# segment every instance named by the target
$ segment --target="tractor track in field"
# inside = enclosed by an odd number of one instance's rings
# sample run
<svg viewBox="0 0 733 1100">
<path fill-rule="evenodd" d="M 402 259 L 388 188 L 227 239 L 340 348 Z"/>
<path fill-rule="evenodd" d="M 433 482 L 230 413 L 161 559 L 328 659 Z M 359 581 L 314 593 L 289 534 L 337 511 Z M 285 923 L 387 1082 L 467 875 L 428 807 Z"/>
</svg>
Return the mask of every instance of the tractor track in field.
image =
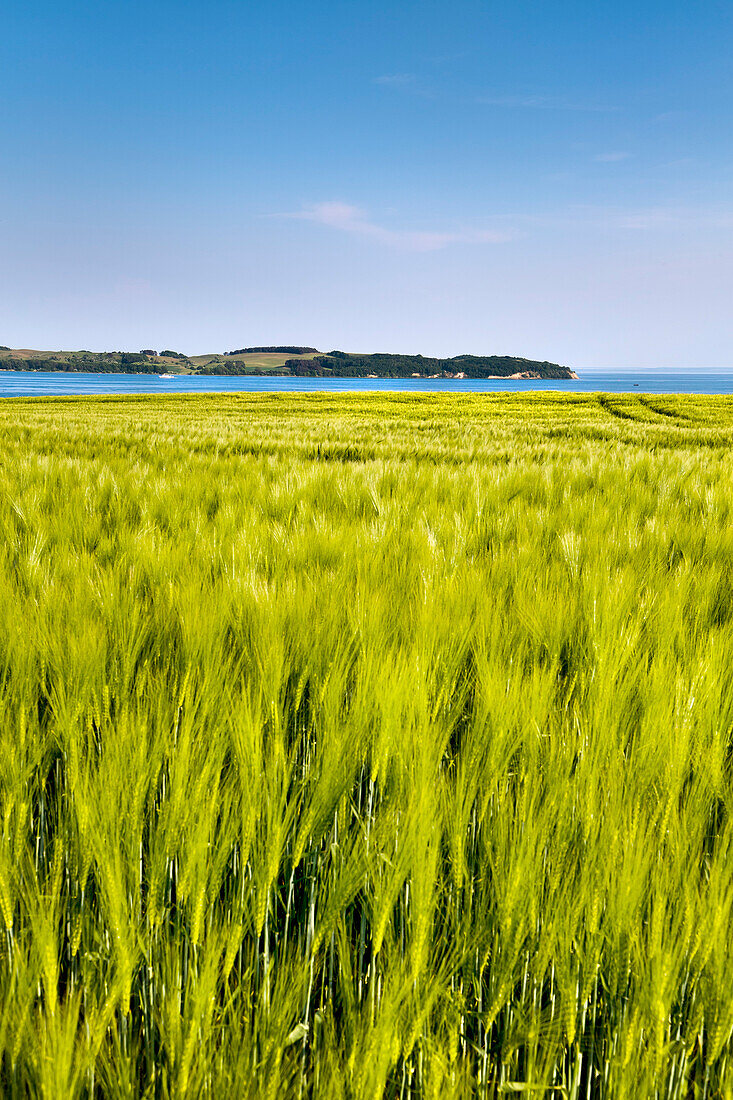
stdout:
<svg viewBox="0 0 733 1100">
<path fill-rule="evenodd" d="M 701 422 L 693 417 L 686 414 L 661 407 L 653 402 L 650 398 L 640 395 L 637 399 L 643 406 L 658 415 L 678 423 L 680 427 L 691 426 L 698 426 Z"/>
</svg>

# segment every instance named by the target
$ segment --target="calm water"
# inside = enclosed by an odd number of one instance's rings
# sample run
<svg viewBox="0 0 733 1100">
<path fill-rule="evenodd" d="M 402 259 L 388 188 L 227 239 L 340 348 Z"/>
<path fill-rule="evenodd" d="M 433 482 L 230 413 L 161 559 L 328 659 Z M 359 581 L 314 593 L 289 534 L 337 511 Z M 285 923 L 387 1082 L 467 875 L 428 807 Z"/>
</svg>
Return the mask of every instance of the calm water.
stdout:
<svg viewBox="0 0 733 1100">
<path fill-rule="evenodd" d="M 20 372 L 0 371 L 0 397 L 167 393 L 363 391 L 438 392 L 488 392 L 540 390 L 566 391 L 574 393 L 599 392 L 725 394 L 733 394 L 733 368 L 726 370 L 649 370 L 645 371 L 588 369 L 580 371 L 580 380 L 509 380 L 317 379 L 251 377 L 181 376 L 168 380 L 152 375 Z"/>
</svg>

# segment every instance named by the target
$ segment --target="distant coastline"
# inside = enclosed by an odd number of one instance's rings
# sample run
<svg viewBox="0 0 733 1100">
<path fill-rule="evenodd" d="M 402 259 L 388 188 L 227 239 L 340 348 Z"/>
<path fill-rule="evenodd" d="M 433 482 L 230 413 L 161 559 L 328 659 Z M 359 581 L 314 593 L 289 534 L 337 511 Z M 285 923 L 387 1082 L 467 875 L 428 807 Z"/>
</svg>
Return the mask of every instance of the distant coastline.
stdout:
<svg viewBox="0 0 733 1100">
<path fill-rule="evenodd" d="M 0 370 L 77 373 L 113 373 L 166 375 L 235 376 L 251 375 L 293 377 L 463 379 L 577 379 L 577 374 L 569 368 L 555 363 L 510 356 L 461 355 L 450 358 L 438 358 L 388 353 L 349 353 L 338 351 L 323 353 L 314 348 L 292 346 L 247 347 L 230 352 L 191 356 L 169 350 L 145 349 L 138 352 L 46 351 L 0 347 Z"/>
</svg>

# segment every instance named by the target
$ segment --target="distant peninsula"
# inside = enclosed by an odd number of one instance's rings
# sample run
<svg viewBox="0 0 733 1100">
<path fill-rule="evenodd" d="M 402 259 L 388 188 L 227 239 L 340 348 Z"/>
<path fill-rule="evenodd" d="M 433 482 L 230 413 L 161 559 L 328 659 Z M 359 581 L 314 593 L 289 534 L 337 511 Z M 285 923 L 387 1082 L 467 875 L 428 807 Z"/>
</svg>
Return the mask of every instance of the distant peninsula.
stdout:
<svg viewBox="0 0 733 1100">
<path fill-rule="evenodd" d="M 383 353 L 351 353 L 340 351 L 321 352 L 312 347 L 283 345 L 247 347 L 228 352 L 193 356 L 171 350 L 144 349 L 138 352 L 46 351 L 0 347 L 0 369 L 20 371 L 213 375 L 273 375 L 307 377 L 474 379 L 507 378 L 577 379 L 577 374 L 569 368 L 555 363 L 510 356 L 464 354 L 449 358 L 436 358 L 419 355 Z"/>
</svg>

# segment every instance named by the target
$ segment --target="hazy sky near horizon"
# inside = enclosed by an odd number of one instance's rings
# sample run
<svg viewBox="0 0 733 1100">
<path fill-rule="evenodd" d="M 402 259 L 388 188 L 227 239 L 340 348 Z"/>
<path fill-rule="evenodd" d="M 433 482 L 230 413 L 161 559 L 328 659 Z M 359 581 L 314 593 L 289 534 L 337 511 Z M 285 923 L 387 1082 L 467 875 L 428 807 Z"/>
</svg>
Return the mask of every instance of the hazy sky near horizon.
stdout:
<svg viewBox="0 0 733 1100">
<path fill-rule="evenodd" d="M 15 347 L 109 349 L 172 348 L 193 354 L 275 342 L 368 351 L 512 354 L 582 366 L 733 366 L 733 4 L 706 0 L 533 0 L 391 0 L 271 0 L 255 3 L 227 0 L 108 0 L 104 3 L 4 0 L 0 41 L 0 343 Z"/>
</svg>

